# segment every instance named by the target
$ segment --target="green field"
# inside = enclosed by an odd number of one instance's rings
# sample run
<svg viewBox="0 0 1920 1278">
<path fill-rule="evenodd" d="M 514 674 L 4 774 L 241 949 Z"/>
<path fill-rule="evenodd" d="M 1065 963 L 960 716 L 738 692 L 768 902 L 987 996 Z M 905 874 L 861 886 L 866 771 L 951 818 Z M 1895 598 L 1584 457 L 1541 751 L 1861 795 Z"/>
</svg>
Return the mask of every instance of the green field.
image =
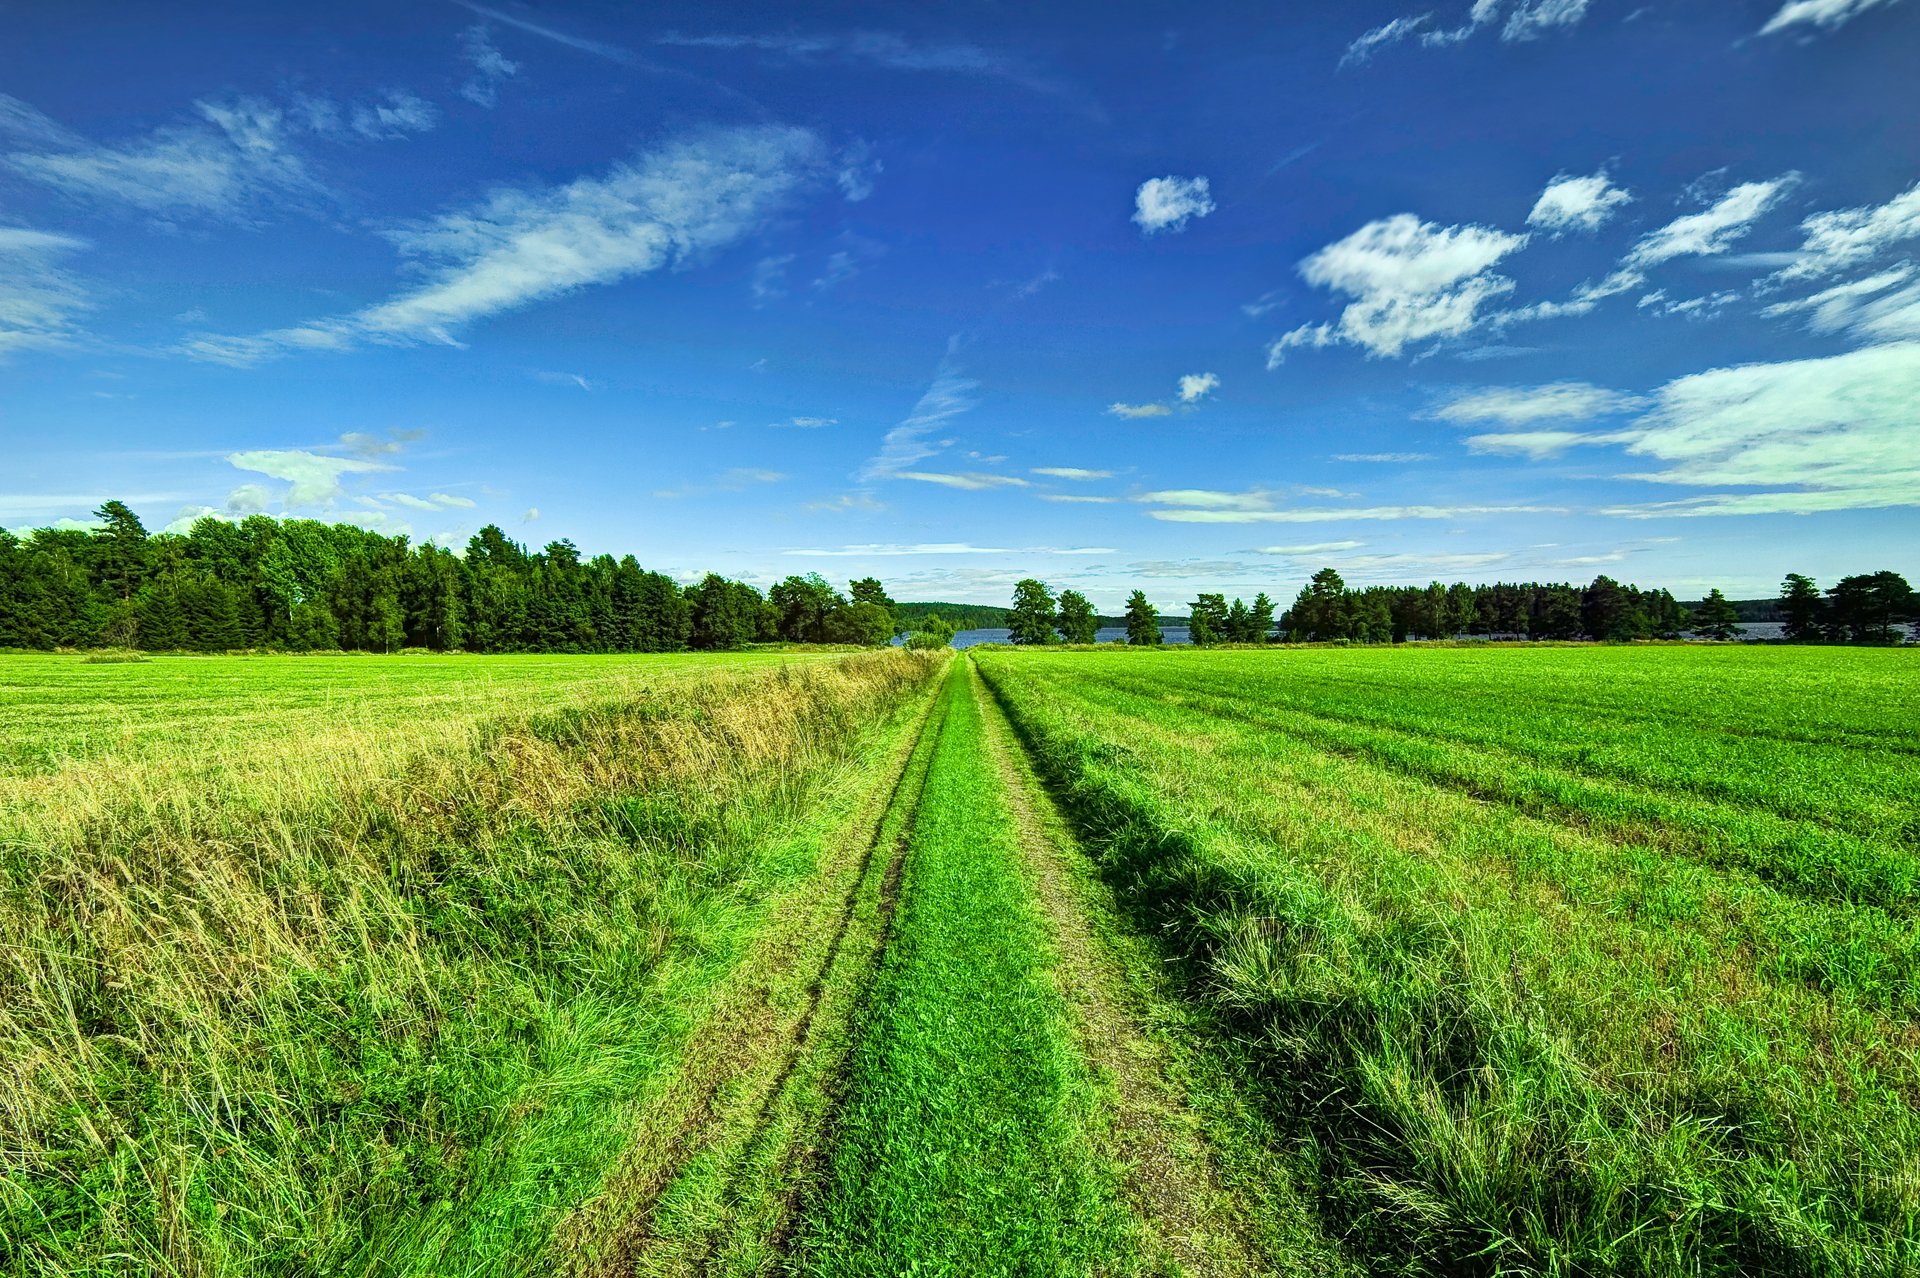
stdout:
<svg viewBox="0 0 1920 1278">
<path fill-rule="evenodd" d="M 68 656 L 0 659 L 0 1273 L 27 1274 L 1885 1274 L 1920 1269 L 1920 669 L 1905 650 L 1635 646 L 1194 651 L 981 649 L 971 654 L 577 658 L 206 658 L 95 666 Z"/>
</svg>

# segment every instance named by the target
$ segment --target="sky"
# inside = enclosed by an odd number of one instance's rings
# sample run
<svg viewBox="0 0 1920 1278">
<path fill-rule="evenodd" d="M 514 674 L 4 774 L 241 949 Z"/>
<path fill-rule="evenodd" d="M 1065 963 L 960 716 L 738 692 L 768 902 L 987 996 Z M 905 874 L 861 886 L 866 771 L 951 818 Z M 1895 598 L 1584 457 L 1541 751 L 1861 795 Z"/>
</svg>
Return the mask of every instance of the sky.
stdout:
<svg viewBox="0 0 1920 1278">
<path fill-rule="evenodd" d="M 897 598 L 1000 602 L 1029 574 L 1116 610 L 1132 588 L 1175 611 L 1202 589 L 1289 599 L 1316 568 L 1334 566 L 1350 584 L 1615 578 L 1697 595 L 1770 596 L 1789 570 L 1821 580 L 1887 568 L 1920 576 L 1920 0 L 1346 0 L 1280 5 L 800 5 L 99 3 L 5 0 L 0 17 L 0 527 L 61 526 L 119 497 L 156 530 L 257 513 L 344 521 L 457 547 L 488 522 L 535 549 L 559 537 L 687 578 L 711 570 L 763 585 L 793 572 L 882 577 Z"/>
</svg>

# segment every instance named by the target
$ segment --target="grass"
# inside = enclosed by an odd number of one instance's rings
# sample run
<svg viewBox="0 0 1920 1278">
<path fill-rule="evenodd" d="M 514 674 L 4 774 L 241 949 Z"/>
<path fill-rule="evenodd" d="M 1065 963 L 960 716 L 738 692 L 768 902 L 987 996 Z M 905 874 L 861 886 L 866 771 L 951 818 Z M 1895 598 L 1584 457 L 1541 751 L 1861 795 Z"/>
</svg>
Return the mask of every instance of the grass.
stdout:
<svg viewBox="0 0 1920 1278">
<path fill-rule="evenodd" d="M 590 1192 L 624 1145 L 627 1106 L 673 1063 L 707 992 L 743 951 L 770 893 L 809 874 L 839 793 L 858 783 L 937 663 L 893 653 L 812 663 L 666 659 L 184 659 L 98 668 L 41 657 L 1 660 L 8 763 L 0 794 L 0 1273 L 535 1272 L 557 1219 Z M 83 709 L 106 688 L 117 706 L 102 733 Z"/>
<path fill-rule="evenodd" d="M 1135 923 L 1161 933 L 1180 960 L 1188 988 L 1218 1013 L 1222 1043 L 1260 1079 L 1261 1105 L 1317 1167 L 1326 1216 L 1376 1270 L 1407 1273 L 1880 1274 L 1920 1270 L 1920 1063 L 1911 869 L 1920 787 L 1913 728 L 1920 690 L 1911 654 L 1901 652 L 1580 648 L 1192 654 L 987 652 L 978 663 L 1068 805 Z"/>
<path fill-rule="evenodd" d="M 954 662 L 945 693 L 944 718 L 908 844 L 898 908 L 885 956 L 874 981 L 863 1040 L 855 1047 L 824 1192 L 801 1223 L 795 1272 L 823 1275 L 1021 1275 L 1125 1272 L 1131 1245 L 1113 1174 L 1095 1158 L 1086 1130 L 1098 1106 L 1091 1079 L 1071 1040 L 1065 1003 L 1049 974 L 1057 956 L 1022 871 L 1019 829 L 989 750 L 981 711 L 964 663 Z"/>
</svg>

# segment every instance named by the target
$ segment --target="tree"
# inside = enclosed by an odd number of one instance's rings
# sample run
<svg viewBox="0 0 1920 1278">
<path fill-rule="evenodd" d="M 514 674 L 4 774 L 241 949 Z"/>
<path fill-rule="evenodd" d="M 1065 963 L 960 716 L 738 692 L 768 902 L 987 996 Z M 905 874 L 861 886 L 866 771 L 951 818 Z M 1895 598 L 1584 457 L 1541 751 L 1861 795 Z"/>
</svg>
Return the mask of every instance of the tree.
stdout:
<svg viewBox="0 0 1920 1278">
<path fill-rule="evenodd" d="M 1157 621 L 1157 611 L 1147 600 L 1143 592 L 1136 589 L 1130 594 L 1125 611 L 1125 620 L 1128 645 L 1149 646 L 1160 645 L 1164 640 Z"/>
<path fill-rule="evenodd" d="M 1814 579 L 1797 573 L 1788 573 L 1783 581 L 1779 599 L 1779 610 L 1784 619 L 1783 637 L 1790 642 L 1807 643 L 1820 641 L 1825 635 L 1825 603 Z"/>
<path fill-rule="evenodd" d="M 1596 576 L 1582 598 L 1580 614 L 1582 629 L 1595 640 L 1624 641 L 1646 637 L 1652 632 L 1637 597 L 1607 575 Z"/>
<path fill-rule="evenodd" d="M 690 588 L 687 593 L 690 617 L 690 645 L 697 650 L 737 650 L 754 641 L 757 635 L 761 598 L 758 592 L 741 583 L 732 582 L 714 573 L 708 573 L 698 585 Z"/>
<path fill-rule="evenodd" d="M 1093 644 L 1096 640 L 1098 620 L 1090 601 L 1078 591 L 1066 588 L 1058 596 L 1057 628 L 1068 644 Z"/>
<path fill-rule="evenodd" d="M 1218 593 L 1200 593 L 1190 606 L 1189 640 L 1196 646 L 1209 646 L 1228 638 L 1229 610 L 1223 595 Z"/>
<path fill-rule="evenodd" d="M 1738 625 L 1739 618 L 1737 610 L 1719 588 L 1713 588 L 1693 615 L 1693 632 L 1702 637 L 1723 641 L 1732 639 L 1746 631 Z"/>
<path fill-rule="evenodd" d="M 914 650 L 927 650 L 947 647 L 956 632 L 953 625 L 945 621 L 935 612 L 923 618 L 917 628 L 910 633 L 905 646 Z"/>
<path fill-rule="evenodd" d="M 1274 630 L 1275 618 L 1275 605 L 1272 599 L 1262 591 L 1256 597 L 1248 611 L 1247 642 L 1266 643 L 1271 639 Z"/>
<path fill-rule="evenodd" d="M 826 618 L 836 609 L 847 605 L 847 600 L 816 572 L 803 576 L 793 575 L 772 587 L 768 594 L 768 600 L 778 612 L 777 636 L 789 642 L 814 643 L 826 641 Z"/>
<path fill-rule="evenodd" d="M 892 613 L 889 609 L 872 602 L 859 602 L 843 606 L 830 613 L 825 624 L 827 642 L 875 647 L 887 645 L 894 634 Z"/>
<path fill-rule="evenodd" d="M 1028 578 L 1016 583 L 1012 607 L 1006 615 L 1012 643 L 1042 645 L 1055 642 L 1055 601 L 1048 587 L 1040 580 Z"/>
<path fill-rule="evenodd" d="M 1289 640 L 1316 642 L 1350 637 L 1348 602 L 1344 582 L 1336 570 L 1325 568 L 1316 572 L 1308 584 L 1303 587 L 1283 621 Z"/>
<path fill-rule="evenodd" d="M 850 597 L 853 604 L 872 604 L 885 610 L 889 617 L 890 635 L 898 632 L 898 626 L 893 620 L 895 602 L 888 594 L 879 579 L 872 577 L 866 577 L 850 582 Z"/>
<path fill-rule="evenodd" d="M 1829 590 L 1829 626 L 1840 635 L 1855 642 L 1892 642 L 1896 640 L 1895 630 L 1913 618 L 1915 598 L 1909 583 L 1899 574 L 1891 571 L 1845 577 Z"/>
</svg>

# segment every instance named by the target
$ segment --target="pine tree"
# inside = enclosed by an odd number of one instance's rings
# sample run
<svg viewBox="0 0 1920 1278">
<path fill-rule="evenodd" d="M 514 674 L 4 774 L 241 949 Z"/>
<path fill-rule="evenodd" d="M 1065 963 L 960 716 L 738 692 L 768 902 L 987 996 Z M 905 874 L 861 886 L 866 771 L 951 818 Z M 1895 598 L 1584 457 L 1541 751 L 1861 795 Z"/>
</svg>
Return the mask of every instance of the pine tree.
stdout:
<svg viewBox="0 0 1920 1278">
<path fill-rule="evenodd" d="M 1140 590 L 1134 590 L 1129 596 L 1125 612 L 1125 619 L 1128 645 L 1149 646 L 1160 645 L 1164 640 L 1157 621 L 1157 612 Z"/>
<path fill-rule="evenodd" d="M 1713 588 L 1693 615 L 1692 629 L 1695 634 L 1710 639 L 1725 641 L 1744 633 L 1744 629 L 1738 625 L 1739 617 L 1734 605 L 1727 599 L 1719 588 Z"/>
</svg>

